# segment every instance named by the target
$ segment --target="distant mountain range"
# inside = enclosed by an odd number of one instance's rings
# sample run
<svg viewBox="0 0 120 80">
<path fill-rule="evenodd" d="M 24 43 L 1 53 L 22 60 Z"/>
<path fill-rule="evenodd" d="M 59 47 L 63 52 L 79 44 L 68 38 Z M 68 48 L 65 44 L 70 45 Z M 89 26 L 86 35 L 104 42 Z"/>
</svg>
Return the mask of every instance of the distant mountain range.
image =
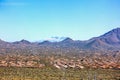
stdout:
<svg viewBox="0 0 120 80">
<path fill-rule="evenodd" d="M 15 51 L 21 51 L 22 53 L 26 53 L 26 52 L 38 54 L 39 53 L 72 53 L 70 54 L 75 53 L 79 53 L 81 51 L 106 51 L 110 50 L 112 51 L 119 50 L 120 48 L 120 28 L 115 28 L 117 29 L 114 29 L 98 37 L 95 37 L 85 41 L 76 40 L 72 40 L 72 39 L 68 37 L 66 39 L 65 37 L 63 38 L 55 37 L 49 40 L 53 40 L 51 41 L 47 40 L 42 42 L 30 42 L 26 40 L 24 40 L 13 42 L 6 42 L 2 40 L 0 40 L 0 52 L 3 53 L 15 53 Z"/>
<path fill-rule="evenodd" d="M 111 49 L 115 50 L 120 49 L 120 28 L 115 28 L 117 29 L 114 29 L 98 37 L 95 37 L 85 41 L 73 40 L 70 38 L 66 38 L 63 40 L 59 42 L 58 43 L 54 42 L 45 41 L 39 44 L 45 45 L 56 44 L 58 45 L 56 46 L 61 45 L 62 45 L 62 44 L 67 46 L 68 44 L 68 47 L 74 47 L 72 46 L 77 47 L 83 49 L 90 49 L 103 50 L 107 50 Z M 63 45 L 62 47 L 64 47 Z"/>
</svg>

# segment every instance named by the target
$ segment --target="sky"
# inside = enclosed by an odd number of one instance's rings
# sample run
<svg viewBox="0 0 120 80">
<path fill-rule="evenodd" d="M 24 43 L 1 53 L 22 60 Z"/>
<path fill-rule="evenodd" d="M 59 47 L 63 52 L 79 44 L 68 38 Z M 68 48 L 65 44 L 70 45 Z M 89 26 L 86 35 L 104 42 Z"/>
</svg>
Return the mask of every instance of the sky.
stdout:
<svg viewBox="0 0 120 80">
<path fill-rule="evenodd" d="M 25 39 L 31 41 L 36 41 L 50 38 L 51 37 L 69 37 L 75 40 L 85 40 L 90 39 L 90 38 L 99 36 L 115 28 L 120 27 L 120 0 L 0 0 L 0 39 L 7 41 L 18 41 L 22 39 Z"/>
</svg>

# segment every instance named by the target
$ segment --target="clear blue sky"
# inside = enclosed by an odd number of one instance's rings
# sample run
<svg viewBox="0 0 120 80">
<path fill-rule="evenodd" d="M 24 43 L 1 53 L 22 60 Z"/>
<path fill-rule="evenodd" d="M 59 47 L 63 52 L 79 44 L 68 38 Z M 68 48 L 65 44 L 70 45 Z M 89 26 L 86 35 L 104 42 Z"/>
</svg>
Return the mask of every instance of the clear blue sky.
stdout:
<svg viewBox="0 0 120 80">
<path fill-rule="evenodd" d="M 23 39 L 25 39 L 31 41 L 35 41 L 43 39 L 47 39 L 47 38 L 56 36 L 63 37 L 70 37 L 74 39 L 81 40 L 86 40 L 92 37 L 95 37 L 101 35 L 110 30 L 114 28 L 120 27 L 120 0 L 0 0 L 0 38 L 6 41 L 17 41 Z"/>
</svg>

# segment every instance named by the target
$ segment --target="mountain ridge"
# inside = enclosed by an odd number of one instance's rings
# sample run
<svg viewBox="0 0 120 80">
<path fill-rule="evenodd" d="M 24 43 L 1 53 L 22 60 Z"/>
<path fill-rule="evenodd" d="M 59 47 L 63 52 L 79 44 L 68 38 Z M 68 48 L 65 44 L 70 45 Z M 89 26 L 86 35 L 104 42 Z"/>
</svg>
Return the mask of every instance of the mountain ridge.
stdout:
<svg viewBox="0 0 120 80">
<path fill-rule="evenodd" d="M 51 42 L 48 40 L 41 42 L 30 42 L 26 40 L 17 41 L 10 43 L 12 42 L 8 42 L 1 40 L 0 41 L 0 47 L 1 49 L 3 45 L 5 49 L 5 47 L 6 47 L 10 49 L 12 48 L 10 47 L 23 48 L 21 49 L 26 48 L 26 49 L 30 48 L 28 49 L 32 48 L 36 48 L 42 50 L 40 49 L 44 49 L 43 51 L 44 53 L 45 49 L 49 49 L 51 52 L 51 50 L 54 51 L 61 49 L 64 51 L 66 51 L 63 49 L 65 49 L 69 51 L 80 50 L 103 50 L 101 51 L 108 50 L 119 50 L 120 48 L 120 28 L 115 28 L 117 29 L 114 29 L 110 31 L 109 31 L 106 33 L 97 37 L 95 37 L 85 41 L 75 40 L 72 39 L 68 37 L 67 36 L 64 40 L 56 42 Z M 59 39 L 58 36 L 57 39 Z"/>
<path fill-rule="evenodd" d="M 118 47 L 116 48 L 120 47 L 120 28 L 115 28 L 117 29 L 114 29 L 102 35 L 91 40 L 92 42 L 93 40 L 97 43 L 93 44 L 96 45 L 99 43 L 98 47 L 99 46 L 100 47 L 101 45 L 104 49 L 104 45 L 105 46 L 109 48 L 111 48 L 116 47 L 114 48 Z M 88 39 L 88 41 L 89 41 L 89 40 Z"/>
</svg>

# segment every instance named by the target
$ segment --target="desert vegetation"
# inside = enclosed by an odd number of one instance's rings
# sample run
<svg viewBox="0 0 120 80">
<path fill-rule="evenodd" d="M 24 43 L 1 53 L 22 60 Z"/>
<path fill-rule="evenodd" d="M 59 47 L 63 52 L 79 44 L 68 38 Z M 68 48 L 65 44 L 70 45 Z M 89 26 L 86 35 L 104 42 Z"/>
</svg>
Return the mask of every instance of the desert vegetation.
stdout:
<svg viewBox="0 0 120 80">
<path fill-rule="evenodd" d="M 58 69 L 50 67 L 42 68 L 24 68 L 8 67 L 10 68 L 6 67 L 0 67 L 0 79 L 3 80 L 47 80 L 45 79 L 50 80 L 119 80 L 120 78 L 120 72 L 119 70 L 105 69 L 80 69 L 82 70 L 78 69 Z"/>
<path fill-rule="evenodd" d="M 45 79 L 50 80 L 120 80 L 120 74 L 119 61 L 113 63 L 114 58 L 110 59 L 108 56 L 107 60 L 105 57 L 99 57 L 99 58 L 96 56 L 91 57 L 87 56 L 85 57 L 74 56 L 74 57 L 66 55 L 63 56 L 59 55 L 47 55 L 49 56 L 43 55 L 17 55 L 13 54 L 15 55 L 1 55 L 0 58 L 0 80 L 47 80 Z"/>
<path fill-rule="evenodd" d="M 0 80 L 47 80 L 45 79 L 50 80 L 120 80 L 120 70 L 104 69 L 58 69 L 50 67 L 42 68 L 24 68 L 8 67 L 10 68 L 6 67 L 0 67 Z"/>
</svg>

